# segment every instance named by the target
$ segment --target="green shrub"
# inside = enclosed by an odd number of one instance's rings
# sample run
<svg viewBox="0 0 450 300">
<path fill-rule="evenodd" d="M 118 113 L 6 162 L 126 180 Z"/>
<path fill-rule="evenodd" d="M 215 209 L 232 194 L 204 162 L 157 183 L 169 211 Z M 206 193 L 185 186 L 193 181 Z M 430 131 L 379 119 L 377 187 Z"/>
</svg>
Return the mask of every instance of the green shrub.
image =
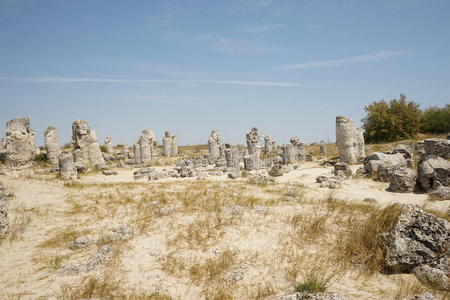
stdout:
<svg viewBox="0 0 450 300">
<path fill-rule="evenodd" d="M 448 104 L 441 108 L 434 106 L 428 108 L 423 111 L 421 121 L 421 133 L 430 133 L 435 134 L 446 133 L 450 132 L 450 104 Z"/>
</svg>

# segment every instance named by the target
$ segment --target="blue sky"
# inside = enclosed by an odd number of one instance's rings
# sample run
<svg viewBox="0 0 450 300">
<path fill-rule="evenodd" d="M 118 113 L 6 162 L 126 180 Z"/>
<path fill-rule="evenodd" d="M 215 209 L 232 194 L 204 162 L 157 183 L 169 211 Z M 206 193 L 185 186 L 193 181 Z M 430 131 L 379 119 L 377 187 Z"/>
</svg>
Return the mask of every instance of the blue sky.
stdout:
<svg viewBox="0 0 450 300">
<path fill-rule="evenodd" d="M 364 115 L 364 106 L 375 100 L 398 98 L 401 93 L 424 106 L 450 104 L 450 1 L 437 0 L 341 1 L 236 0 L 130 1 L 0 0 L 0 130 L 4 136 L 6 121 L 14 117 L 29 116 L 39 144 L 43 141 L 42 133 L 49 124 L 59 128 L 61 143 L 70 142 L 72 120 L 87 119 L 100 138 L 111 135 L 114 143 L 132 143 L 143 129 L 153 129 L 160 140 L 165 129 L 177 135 L 180 144 L 205 143 L 211 130 L 217 128 L 225 142 L 244 143 L 245 133 L 255 125 L 282 145 L 293 135 L 306 142 L 335 139 L 335 116 L 341 114 L 352 118 L 359 124 Z"/>
</svg>

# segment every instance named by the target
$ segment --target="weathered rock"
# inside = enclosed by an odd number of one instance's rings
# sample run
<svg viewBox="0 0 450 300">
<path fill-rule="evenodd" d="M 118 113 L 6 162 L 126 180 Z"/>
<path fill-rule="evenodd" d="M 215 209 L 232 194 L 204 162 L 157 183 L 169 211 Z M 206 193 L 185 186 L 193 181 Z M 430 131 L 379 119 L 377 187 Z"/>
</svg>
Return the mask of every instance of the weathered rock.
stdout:
<svg viewBox="0 0 450 300">
<path fill-rule="evenodd" d="M 341 181 L 342 180 L 341 177 L 335 177 L 331 178 L 328 178 L 328 179 L 321 182 L 321 188 L 339 189 L 342 186 Z"/>
<path fill-rule="evenodd" d="M 0 183 L 0 237 L 2 237 L 6 235 L 9 231 L 8 208 L 6 201 L 6 194 L 4 186 Z"/>
<path fill-rule="evenodd" d="M 112 155 L 114 151 L 114 148 L 112 143 L 112 139 L 109 137 L 105 137 L 104 140 L 106 153 Z"/>
<path fill-rule="evenodd" d="M 304 143 L 300 142 L 300 141 L 298 137 L 294 137 L 290 138 L 290 144 L 291 142 L 295 162 L 300 162 L 305 160 L 306 158 L 306 154 L 305 150 Z"/>
<path fill-rule="evenodd" d="M 419 162 L 418 169 L 418 175 L 419 181 L 423 189 L 426 191 L 436 188 L 440 186 L 450 186 L 450 162 L 441 157 L 435 155 L 431 155 L 426 157 Z"/>
<path fill-rule="evenodd" d="M 386 182 L 390 182 L 390 180 L 393 174 L 398 171 L 404 168 L 399 165 L 394 165 L 392 166 L 386 165 L 382 163 L 378 166 L 377 175 L 379 181 Z"/>
<path fill-rule="evenodd" d="M 282 151 L 283 163 L 287 165 L 288 164 L 295 163 L 296 159 L 296 152 L 294 146 L 291 144 L 287 144 L 282 146 Z"/>
<path fill-rule="evenodd" d="M 446 159 L 450 159 L 450 142 L 449 140 L 441 139 L 425 139 L 424 142 L 424 148 L 426 155 L 436 155 Z"/>
<path fill-rule="evenodd" d="M 316 180 L 317 183 L 321 183 L 328 180 L 329 179 L 328 177 L 324 175 L 321 175 L 317 177 Z"/>
<path fill-rule="evenodd" d="M 233 169 L 235 170 L 231 170 L 228 174 L 228 178 L 235 179 L 241 177 L 241 172 L 239 170 Z"/>
<path fill-rule="evenodd" d="M 72 180 L 77 179 L 78 174 L 77 171 L 76 164 L 75 166 L 73 155 L 71 151 L 66 151 L 68 152 L 62 152 L 59 157 L 59 164 L 60 176 L 62 180 Z"/>
<path fill-rule="evenodd" d="M 59 160 L 60 150 L 57 129 L 54 127 L 50 126 L 45 130 L 44 135 L 44 144 L 46 151 L 47 159 L 50 163 L 52 169 L 50 170 L 55 171 L 59 171 Z"/>
<path fill-rule="evenodd" d="M 259 167 L 259 161 L 255 153 L 250 155 L 244 156 L 244 169 L 248 171 L 255 170 L 257 170 Z"/>
<path fill-rule="evenodd" d="M 152 158 L 153 149 L 153 138 L 154 134 L 153 132 L 148 130 L 144 130 L 139 137 L 137 144 L 138 146 L 139 156 L 138 154 L 139 162 L 137 163 L 145 164 L 150 162 Z"/>
<path fill-rule="evenodd" d="M 176 156 L 178 155 L 178 147 L 176 139 L 176 136 L 170 135 L 172 134 L 168 131 L 166 131 L 162 141 L 163 147 L 163 155 L 167 157 Z"/>
<path fill-rule="evenodd" d="M 229 168 L 234 168 L 237 170 L 241 169 L 240 168 L 240 158 L 239 151 L 231 146 L 230 144 L 225 144 L 224 155 L 226 162 L 226 166 Z"/>
<path fill-rule="evenodd" d="M 281 300 L 344 300 L 347 299 L 338 294 L 334 293 L 314 293 L 302 292 L 298 292 L 293 294 L 285 295 L 279 298 Z"/>
<path fill-rule="evenodd" d="M 397 145 L 391 153 L 395 154 L 396 153 L 401 153 L 404 157 L 407 163 L 408 168 L 413 166 L 413 152 L 409 150 L 406 146 L 402 145 Z"/>
<path fill-rule="evenodd" d="M 182 178 L 188 177 L 192 177 L 195 175 L 194 172 L 194 165 L 192 161 L 188 159 L 184 159 L 179 161 L 176 163 L 175 171 L 179 174 L 177 175 Z"/>
<path fill-rule="evenodd" d="M 208 144 L 209 154 L 211 158 L 216 159 L 220 158 L 221 156 L 221 140 L 218 131 L 214 130 L 213 130 L 210 135 L 208 139 Z"/>
<path fill-rule="evenodd" d="M 334 166 L 334 174 L 337 176 L 344 177 L 344 178 L 353 176 L 352 175 L 352 171 L 350 167 L 347 163 L 341 162 L 340 163 L 336 163 Z"/>
<path fill-rule="evenodd" d="M 320 154 L 323 155 L 327 155 L 328 151 L 327 150 L 327 145 L 325 144 L 321 144 L 320 147 Z"/>
<path fill-rule="evenodd" d="M 30 126 L 30 121 L 28 117 L 18 118 L 7 121 L 6 128 L 5 165 L 11 169 L 18 170 L 32 167 L 34 156 L 36 152 L 35 140 L 34 133 Z"/>
<path fill-rule="evenodd" d="M 410 206 L 405 208 L 399 217 L 396 225 L 390 232 L 381 234 L 380 237 L 384 246 L 385 254 L 385 265 L 388 270 L 398 273 L 408 273 L 412 272 L 414 268 L 435 262 L 442 258 L 448 257 L 448 252 L 450 244 L 450 223 L 429 213 L 424 212 L 422 209 Z"/>
<path fill-rule="evenodd" d="M 439 263 L 435 263 L 430 265 L 422 265 L 415 268 L 413 272 L 416 277 L 421 283 L 434 289 L 445 291 L 450 291 L 450 266 L 449 257 L 440 259 Z"/>
<path fill-rule="evenodd" d="M 363 133 L 362 129 L 357 128 L 351 119 L 341 116 L 336 116 L 336 142 L 338 149 L 341 161 L 348 163 L 355 163 L 359 161 L 359 159 L 365 155 L 365 150 Z"/>
<path fill-rule="evenodd" d="M 118 172 L 113 170 L 103 170 L 102 173 L 103 175 L 108 176 L 114 175 L 118 175 Z"/>
<path fill-rule="evenodd" d="M 71 264 L 61 267 L 58 271 L 59 274 L 68 275 L 79 275 L 77 274 L 93 271 L 101 265 L 107 262 L 112 256 L 112 249 L 110 246 L 104 245 L 92 256 L 84 263 L 77 265 L 73 265 Z"/>
<path fill-rule="evenodd" d="M 436 200 L 450 200 L 450 187 L 448 187 L 440 186 L 436 188 L 429 191 L 428 194 L 431 197 Z"/>
<path fill-rule="evenodd" d="M 83 151 L 81 149 L 77 149 L 72 152 L 73 158 L 77 172 L 82 173 L 87 171 L 87 168 L 85 163 Z"/>
<path fill-rule="evenodd" d="M 407 166 L 407 162 L 402 153 L 392 153 L 394 154 L 388 153 L 375 152 L 365 157 L 364 162 L 364 169 L 371 177 L 376 171 L 377 173 L 380 165 L 384 167 L 394 166 L 405 167 Z"/>
<path fill-rule="evenodd" d="M 267 175 L 268 174 L 259 173 L 255 173 L 249 177 L 249 182 L 253 184 L 263 185 L 266 184 L 274 182 L 274 179 Z"/>
<path fill-rule="evenodd" d="M 282 176 L 285 172 L 285 168 L 280 164 L 276 164 L 270 169 L 269 174 L 269 175 L 273 177 L 277 177 Z"/>
<path fill-rule="evenodd" d="M 248 152 L 249 155 L 255 154 L 259 159 L 260 151 L 260 145 L 259 147 L 260 140 L 260 136 L 259 129 L 255 127 L 254 126 L 246 135 L 246 140 Z"/>
<path fill-rule="evenodd" d="M 105 168 L 105 162 L 99 146 L 98 140 L 95 131 L 90 129 L 89 125 L 86 121 L 80 120 L 75 120 L 72 125 L 72 142 L 74 150 L 81 150 L 83 161 L 85 167 L 94 167 L 100 169 Z"/>
<path fill-rule="evenodd" d="M 85 235 L 77 238 L 73 241 L 68 243 L 67 245 L 70 250 L 75 250 L 84 248 L 97 243 L 97 242 L 93 237 L 89 235 Z"/>
<path fill-rule="evenodd" d="M 277 146 L 275 141 L 273 141 L 271 136 L 266 135 L 264 138 L 264 153 L 267 154 L 271 153 L 272 152 L 277 150 Z"/>
<path fill-rule="evenodd" d="M 416 184 L 417 178 L 417 176 L 413 170 L 406 168 L 401 168 L 401 169 L 397 171 L 391 176 L 390 180 L 390 184 L 387 190 L 391 192 L 403 193 L 412 192 L 414 191 L 414 188 Z"/>
<path fill-rule="evenodd" d="M 134 143 L 133 146 L 134 160 L 136 164 L 140 164 L 142 160 L 141 161 L 140 152 L 141 154 L 140 150 L 140 147 L 138 143 Z"/>
<path fill-rule="evenodd" d="M 404 298 L 403 300 L 435 300 L 437 299 L 433 296 L 434 295 L 428 292 L 426 292 L 421 294 L 413 296 L 412 298 L 407 298 L 409 299 Z"/>
<path fill-rule="evenodd" d="M 146 167 L 148 168 L 142 168 L 135 171 L 134 171 L 133 175 L 135 180 L 141 179 L 154 180 L 156 180 L 165 177 L 165 174 L 151 167 Z"/>
</svg>

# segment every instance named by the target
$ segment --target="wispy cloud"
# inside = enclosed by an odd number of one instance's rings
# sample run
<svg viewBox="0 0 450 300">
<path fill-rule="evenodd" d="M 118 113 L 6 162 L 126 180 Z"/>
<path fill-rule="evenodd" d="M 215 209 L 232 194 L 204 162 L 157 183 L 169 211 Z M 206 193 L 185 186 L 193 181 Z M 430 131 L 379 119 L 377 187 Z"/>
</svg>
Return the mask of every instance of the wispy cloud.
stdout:
<svg viewBox="0 0 450 300">
<path fill-rule="evenodd" d="M 285 65 L 277 68 L 278 69 L 288 70 L 289 69 L 301 69 L 319 67 L 332 67 L 343 66 L 352 64 L 361 63 L 380 61 L 403 56 L 410 55 L 410 52 L 396 51 L 379 51 L 370 53 L 356 56 L 348 58 L 331 60 L 314 61 L 296 64 Z"/>
<path fill-rule="evenodd" d="M 30 78 L 8 77 L 0 77 L 0 80 L 5 81 L 25 82 L 34 83 L 190 83 L 213 84 L 232 85 L 255 86 L 280 87 L 299 87 L 302 85 L 298 83 L 288 82 L 257 81 L 226 80 L 193 79 L 184 80 L 148 79 L 126 79 L 106 78 L 62 77 L 34 77 Z"/>
<path fill-rule="evenodd" d="M 277 29 L 284 27 L 284 25 L 282 24 L 269 24 L 265 25 L 248 25 L 242 26 L 240 30 L 241 32 L 250 33 L 258 33 L 265 32 Z"/>
<path fill-rule="evenodd" d="M 255 3 L 257 7 L 266 7 L 270 5 L 275 1 L 273 0 L 256 0 Z"/>
</svg>

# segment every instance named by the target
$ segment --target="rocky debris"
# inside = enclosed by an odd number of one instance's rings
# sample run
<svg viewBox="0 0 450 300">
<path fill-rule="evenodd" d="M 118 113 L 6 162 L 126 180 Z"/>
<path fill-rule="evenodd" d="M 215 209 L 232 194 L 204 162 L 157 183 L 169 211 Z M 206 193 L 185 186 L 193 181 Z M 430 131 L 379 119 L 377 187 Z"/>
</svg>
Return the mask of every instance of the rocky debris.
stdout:
<svg viewBox="0 0 450 300">
<path fill-rule="evenodd" d="M 365 157 L 364 162 L 364 168 L 366 172 L 369 176 L 373 176 L 374 172 L 378 171 L 380 166 L 387 167 L 394 166 L 405 167 L 407 166 L 407 162 L 402 153 L 389 153 L 375 152 Z"/>
<path fill-rule="evenodd" d="M 77 275 L 81 273 L 86 273 L 94 270 L 100 266 L 108 261 L 112 256 L 112 249 L 110 246 L 104 245 L 92 256 L 84 263 L 77 265 L 71 265 L 73 264 L 66 265 L 60 268 L 57 272 L 62 275 L 68 275 L 70 276 Z"/>
<path fill-rule="evenodd" d="M 381 163 L 378 167 L 377 174 L 378 180 L 382 182 L 390 182 L 390 180 L 393 174 L 398 171 L 404 168 L 399 165 L 396 165 L 390 166 L 382 164 Z"/>
<path fill-rule="evenodd" d="M 268 175 L 264 173 L 257 172 L 249 177 L 249 182 L 252 184 L 262 185 L 272 183 L 274 182 L 274 179 Z"/>
<path fill-rule="evenodd" d="M 160 171 L 159 171 L 152 167 L 145 167 L 147 168 L 142 168 L 135 171 L 134 170 L 133 177 L 134 175 L 134 180 L 144 179 L 151 180 L 157 180 L 166 177 L 166 174 Z"/>
<path fill-rule="evenodd" d="M 240 177 L 241 177 L 241 173 L 240 170 L 237 170 L 236 169 L 229 171 L 229 172 L 227 177 L 232 179 L 236 179 Z"/>
<path fill-rule="evenodd" d="M 437 188 L 440 186 L 450 186 L 450 162 L 441 157 L 435 155 L 427 156 L 420 161 L 418 167 L 418 178 L 419 182 L 424 190 L 427 191 Z"/>
<path fill-rule="evenodd" d="M 433 296 L 434 295 L 428 292 L 426 292 L 421 294 L 413 296 L 412 298 L 407 298 L 409 299 L 404 298 L 403 300 L 435 300 L 437 299 Z"/>
<path fill-rule="evenodd" d="M 316 180 L 317 183 L 321 183 L 328 180 L 329 178 L 330 177 L 323 175 L 321 175 L 317 177 Z"/>
<path fill-rule="evenodd" d="M 8 121 L 6 125 L 6 141 L 4 157 L 5 163 L 9 169 L 18 170 L 29 168 L 33 165 L 33 159 L 35 154 L 36 154 L 35 137 L 34 133 L 30 126 L 30 121 L 28 117 L 24 117 L 22 118 L 18 118 Z"/>
<path fill-rule="evenodd" d="M 162 141 L 163 147 L 163 152 L 162 154 L 167 157 L 177 156 L 178 154 L 178 147 L 176 137 L 177 136 L 171 135 L 172 134 L 168 131 L 166 131 Z"/>
<path fill-rule="evenodd" d="M 425 154 L 428 155 L 436 155 L 441 157 L 445 159 L 449 159 L 450 157 L 450 142 L 449 140 L 441 139 L 425 139 L 424 142 L 424 146 Z"/>
<path fill-rule="evenodd" d="M 244 209 L 242 206 L 236 205 L 234 206 L 225 206 L 220 208 L 220 211 L 227 214 L 234 215 L 241 215 L 244 213 Z"/>
<path fill-rule="evenodd" d="M 397 153 L 401 153 L 404 157 L 407 163 L 408 168 L 413 166 L 413 152 L 409 150 L 406 146 L 402 145 L 397 145 L 391 153 L 393 154 Z"/>
<path fill-rule="evenodd" d="M 177 162 L 174 170 L 176 171 L 175 177 L 179 177 L 183 178 L 188 177 L 194 177 L 195 175 L 194 170 L 194 166 L 192 161 L 187 159 L 184 159 Z"/>
<path fill-rule="evenodd" d="M 387 270 L 397 273 L 411 273 L 417 267 L 425 265 L 435 264 L 442 259 L 448 260 L 450 240 L 450 223 L 443 219 L 439 218 L 416 207 L 410 206 L 405 206 L 399 217 L 396 225 L 390 232 L 379 234 L 384 247 L 385 257 L 384 259 Z"/>
<path fill-rule="evenodd" d="M 62 180 L 73 180 L 78 178 L 78 174 L 76 166 L 74 162 L 74 159 L 72 151 L 64 151 L 66 152 L 61 152 L 59 158 L 59 164 L 60 176 Z"/>
<path fill-rule="evenodd" d="M 5 187 L 0 182 L 0 237 L 2 237 L 6 235 L 9 231 L 8 208 L 6 201 L 7 195 L 5 191 Z"/>
<path fill-rule="evenodd" d="M 368 197 L 369 198 L 365 198 L 363 201 L 371 204 L 375 204 L 379 202 L 374 198 Z"/>
<path fill-rule="evenodd" d="M 283 165 L 279 164 L 275 164 L 271 169 L 270 168 L 269 175 L 273 177 L 277 177 L 281 176 L 285 173 L 285 169 Z"/>
<path fill-rule="evenodd" d="M 91 245 L 97 244 L 97 240 L 93 238 L 93 237 L 89 235 L 85 235 L 77 238 L 73 241 L 68 243 L 67 245 L 70 250 L 74 250 L 81 249 L 87 247 Z"/>
<path fill-rule="evenodd" d="M 103 170 L 102 173 L 103 175 L 108 176 L 114 175 L 118 175 L 118 172 L 113 170 Z"/>
<path fill-rule="evenodd" d="M 358 162 L 360 158 L 364 157 L 365 153 L 365 149 L 363 133 L 362 129 L 356 127 L 352 120 L 346 117 L 342 116 L 336 116 L 336 142 L 338 149 L 341 161 L 349 164 Z"/>
<path fill-rule="evenodd" d="M 92 245 L 103 245 L 106 243 L 114 242 L 120 240 L 124 240 L 132 238 L 134 234 L 133 230 L 123 225 L 120 225 L 110 230 L 108 233 L 98 238 L 91 235 L 87 235 L 76 238 L 74 241 L 68 243 L 67 245 L 70 250 L 75 250 L 85 248 Z"/>
<path fill-rule="evenodd" d="M 450 291 L 450 257 L 447 256 L 446 258 L 442 258 L 436 262 L 432 263 L 428 265 L 423 265 L 416 267 L 413 271 L 414 274 L 419 281 L 426 286 L 439 290 L 446 291 Z"/>
<path fill-rule="evenodd" d="M 323 188 L 338 189 L 342 187 L 341 181 L 342 183 L 342 177 L 338 176 L 335 177 L 329 178 L 328 179 L 323 181 L 320 184 L 322 185 L 319 187 Z"/>
<path fill-rule="evenodd" d="M 296 293 L 282 296 L 282 297 L 278 299 L 283 300 L 344 300 L 347 299 L 338 294 L 334 293 L 314 293 L 302 292 L 298 292 Z"/>
<path fill-rule="evenodd" d="M 243 280 L 245 272 L 246 272 L 249 267 L 249 266 L 245 264 L 241 264 L 235 269 L 229 272 L 224 275 L 224 279 L 227 281 L 231 281 L 231 282 L 235 283 L 239 281 Z"/>
<path fill-rule="evenodd" d="M 98 169 L 102 169 L 105 168 L 105 161 L 101 152 L 97 137 L 95 131 L 90 129 L 87 121 L 79 120 L 75 120 L 72 125 L 72 142 L 74 150 L 74 157 L 75 163 L 85 167 L 85 168 L 94 167 Z"/>
<path fill-rule="evenodd" d="M 439 186 L 439 187 L 429 191 L 428 194 L 432 199 L 441 200 L 450 200 L 450 187 Z"/>
<path fill-rule="evenodd" d="M 159 208 L 155 209 L 153 213 L 156 215 L 167 215 L 171 213 L 171 212 L 175 210 L 174 209 L 170 207 L 161 207 L 163 208 Z"/>
<path fill-rule="evenodd" d="M 353 176 L 352 175 L 352 171 L 350 167 L 347 163 L 341 162 L 340 163 L 336 163 L 334 166 L 334 174 L 337 176 L 345 178 Z"/>
<path fill-rule="evenodd" d="M 58 135 L 57 130 L 55 127 L 50 126 L 45 130 L 44 135 L 44 144 L 48 161 L 50 162 L 52 172 L 56 172 L 59 171 L 59 159 L 60 151 Z"/>
<path fill-rule="evenodd" d="M 390 183 L 388 188 L 387 190 L 391 192 L 404 193 L 413 192 L 416 184 L 417 179 L 417 175 L 416 174 L 413 170 L 406 168 L 402 168 L 394 172 L 390 179 Z"/>
</svg>

